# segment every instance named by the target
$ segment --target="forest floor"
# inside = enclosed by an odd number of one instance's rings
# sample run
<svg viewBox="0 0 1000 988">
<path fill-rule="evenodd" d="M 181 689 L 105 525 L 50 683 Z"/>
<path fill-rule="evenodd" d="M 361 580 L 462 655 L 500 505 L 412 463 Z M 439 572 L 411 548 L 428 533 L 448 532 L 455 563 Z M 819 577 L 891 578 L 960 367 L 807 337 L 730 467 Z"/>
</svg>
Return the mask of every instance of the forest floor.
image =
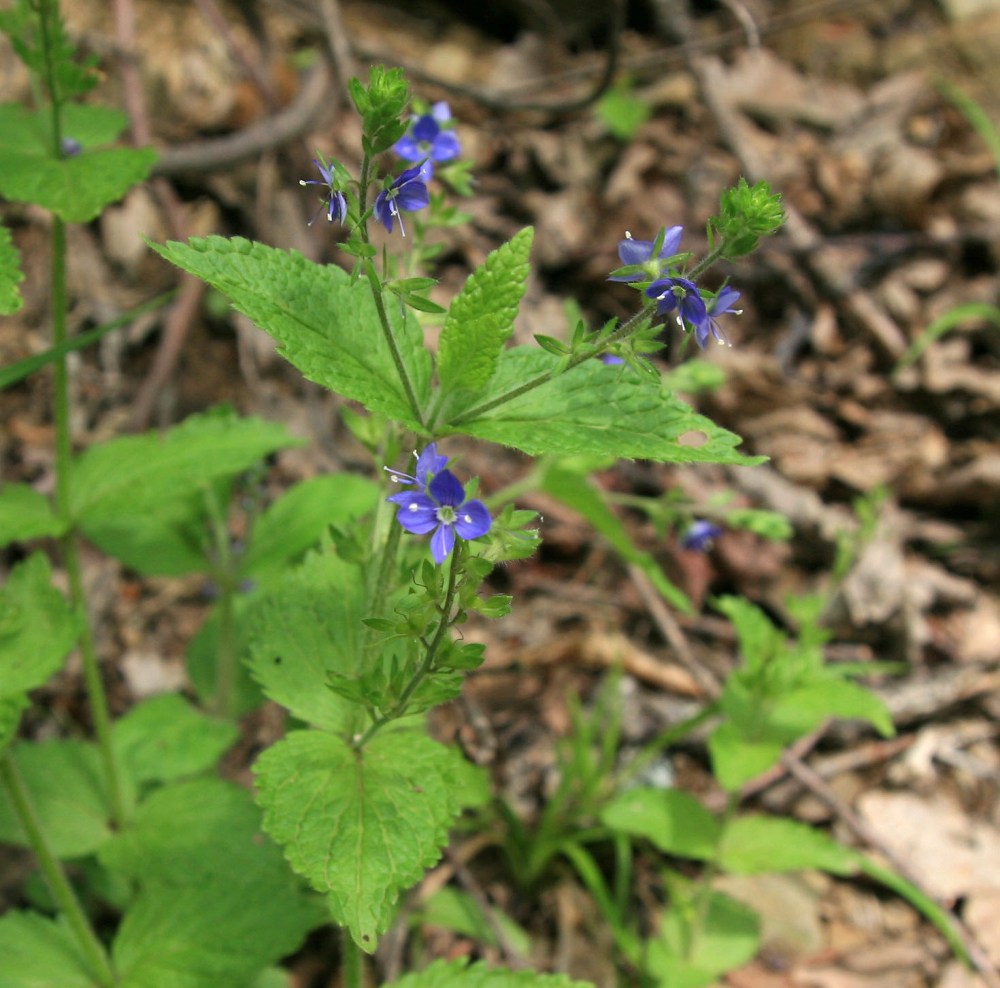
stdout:
<svg viewBox="0 0 1000 988">
<path fill-rule="evenodd" d="M 674 616 L 583 520 L 551 500 L 526 502 L 543 514 L 541 553 L 501 574 L 516 610 L 505 622 L 468 631 L 488 643 L 489 660 L 462 700 L 437 718 L 437 729 L 489 768 L 511 804 L 530 821 L 554 783 L 556 745 L 571 728 L 569 697 L 589 704 L 612 667 L 624 664 L 619 693 L 628 744 L 639 744 L 702 703 L 737 660 L 732 631 L 708 603 L 716 593 L 742 593 L 782 621 L 788 593 L 830 593 L 831 660 L 902 662 L 905 672 L 876 681 L 900 732 L 887 741 L 851 724 L 819 730 L 745 796 L 745 805 L 807 821 L 906 869 L 912 881 L 959 916 L 981 967 L 975 975 L 956 962 L 939 934 L 908 905 L 872 885 L 809 874 L 731 881 L 726 890 L 756 905 L 765 925 L 760 956 L 721 980 L 734 988 L 969 988 L 1000 983 L 1000 341 L 1000 162 L 969 114 L 1000 122 L 1000 3 L 919 0 L 765 0 L 700 5 L 688 22 L 674 2 L 633 2 L 612 56 L 611 3 L 528 3 L 459 4 L 366 2 L 132 0 L 134 40 L 102 0 L 64 0 L 71 34 L 102 61 L 100 99 L 125 108 L 162 153 L 157 177 L 91 225 L 70 230 L 72 324 L 79 332 L 177 285 L 177 273 L 144 247 L 139 234 L 158 240 L 212 232 L 250 237 L 321 260 L 344 260 L 298 179 L 310 177 L 315 151 L 357 164 L 359 132 L 337 79 L 379 63 L 405 66 L 415 95 L 449 102 L 476 181 L 467 223 L 439 233 L 435 297 L 447 301 L 487 253 L 526 224 L 535 226 L 534 271 L 515 334 L 518 342 L 566 331 L 565 298 L 575 299 L 591 326 L 632 313 L 629 289 L 606 281 L 625 230 L 645 239 L 663 225 L 684 224 L 685 246 L 699 252 L 720 192 L 742 175 L 771 182 L 790 212 L 785 230 L 747 260 L 716 270 L 742 290 L 744 313 L 725 324 L 734 345 L 706 352 L 726 381 L 691 400 L 770 462 L 755 468 L 623 464 L 599 475 L 609 491 L 683 494 L 694 506 L 753 506 L 783 513 L 794 529 L 787 543 L 725 530 L 707 554 L 688 552 L 637 514 L 625 516 L 632 534 L 696 604 L 695 616 Z M 166 425 L 221 401 L 287 425 L 310 444 L 278 455 L 268 482 L 276 492 L 295 480 L 364 463 L 332 400 L 275 357 L 270 338 L 188 285 L 172 309 L 136 323 L 74 361 L 75 433 L 81 446 L 140 427 Z M 196 580 L 144 580 L 92 552 L 87 573 L 117 711 L 148 694 L 184 686 L 184 649 L 208 607 Z M 454 878 L 506 911 L 532 934 L 534 963 L 611 986 L 608 940 L 594 905 L 567 869 L 526 906 L 476 839 L 460 835 L 418 896 Z M 47 375 L 0 393 L 2 478 L 51 487 L 53 462 Z M 0 329 L 2 364 L 47 347 L 46 222 L 41 211 L 4 206 L 27 268 L 24 309 Z M 608 62 L 648 115 L 628 137 L 614 134 L 593 105 Z M 517 480 L 527 463 L 510 451 L 468 445 L 462 457 L 488 491 Z M 683 787 L 719 807 L 701 744 L 671 751 L 667 766 Z M 446 930 L 424 926 L 423 953 L 511 959 Z M 328 984 L 330 943 L 316 936 L 293 966 L 300 986 Z M 6 49 L 0 52 L 0 86 L 6 99 L 24 96 L 24 80 Z M 836 587 L 830 576 L 839 543 L 857 533 L 857 559 Z M 67 675 L 49 698 L 55 712 L 79 705 L 80 681 Z M 264 714 L 247 719 L 248 749 L 274 729 Z M 404 948 L 382 953 L 383 972 L 398 973 Z"/>
</svg>

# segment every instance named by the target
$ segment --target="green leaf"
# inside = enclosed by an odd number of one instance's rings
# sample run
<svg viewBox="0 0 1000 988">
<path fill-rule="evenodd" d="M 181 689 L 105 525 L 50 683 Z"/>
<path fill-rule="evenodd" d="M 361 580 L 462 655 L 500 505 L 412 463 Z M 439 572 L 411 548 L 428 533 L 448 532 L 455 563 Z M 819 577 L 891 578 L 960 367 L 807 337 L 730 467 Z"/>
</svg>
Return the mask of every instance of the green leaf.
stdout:
<svg viewBox="0 0 1000 988">
<path fill-rule="evenodd" d="M 155 505 L 162 505 L 196 493 L 211 480 L 235 475 L 251 467 L 264 457 L 281 448 L 303 445 L 302 441 L 291 436 L 284 426 L 254 418 L 239 417 L 230 409 L 220 407 L 209 412 L 192 416 L 162 435 L 152 434 L 122 437 L 93 446 L 82 454 L 73 465 L 71 509 L 73 517 L 99 536 L 100 528 L 115 518 L 142 514 Z"/>
<path fill-rule="evenodd" d="M 420 880 L 425 869 L 437 861 L 459 807 L 450 777 L 453 755 L 418 729 L 386 728 L 357 753 L 339 738 L 317 731 L 295 731 L 266 751 L 254 766 L 266 831 L 282 846 L 293 869 L 307 877 L 315 889 L 326 892 L 333 920 L 348 928 L 354 941 L 366 952 L 374 951 L 378 935 L 390 925 L 399 892 Z"/>
<path fill-rule="evenodd" d="M 692 895 L 675 898 L 675 883 L 671 881 L 672 904 L 662 917 L 660 935 L 649 942 L 646 961 L 648 971 L 659 979 L 658 983 L 673 988 L 702 988 L 715 982 L 718 976 L 737 967 L 753 958 L 759 946 L 759 923 L 756 915 L 750 908 L 719 892 L 711 891 L 703 919 Z"/>
<path fill-rule="evenodd" d="M 56 740 L 38 743 L 21 742 L 13 748 L 12 754 L 53 851 L 59 858 L 75 858 L 94 852 L 111 836 L 110 811 L 104 789 L 102 768 L 96 746 L 75 740 Z M 0 840 L 22 846 L 27 843 L 15 813 L 0 790 Z"/>
<path fill-rule="evenodd" d="M 154 502 L 145 506 L 145 510 L 137 512 L 134 506 L 122 506 L 120 511 L 111 511 L 99 504 L 83 525 L 88 538 L 105 553 L 117 559 L 129 568 L 142 575 L 172 577 L 209 571 L 211 565 L 208 556 L 208 514 L 204 495 L 200 493 L 161 503 L 154 503 L 158 493 L 153 492 Z"/>
<path fill-rule="evenodd" d="M 353 280 L 346 272 L 332 265 L 317 265 L 295 252 L 285 252 L 239 238 L 211 237 L 151 246 L 169 261 L 204 280 L 228 297 L 235 307 L 277 340 L 281 354 L 309 379 L 334 392 L 362 403 L 370 410 L 379 411 L 412 428 L 418 428 L 383 333 L 369 283 Z M 387 301 L 386 310 L 400 354 L 414 389 L 417 401 L 424 406 L 430 394 L 431 363 L 416 316 Z"/>
<path fill-rule="evenodd" d="M 785 637 L 773 624 L 762 609 L 741 597 L 726 596 L 715 600 L 715 607 L 730 619 L 734 625 L 738 636 L 740 651 L 748 669 L 754 671 L 761 669 L 779 655 L 785 642 Z"/>
<path fill-rule="evenodd" d="M 635 788 L 619 795 L 601 812 L 601 820 L 605 825 L 619 832 L 648 839 L 664 853 L 700 860 L 713 859 L 722 831 L 720 825 L 713 815 L 692 796 L 678 790 Z"/>
<path fill-rule="evenodd" d="M 47 988 L 52 985 L 61 988 L 92 988 L 95 983 L 74 936 L 66 924 L 41 915 L 24 911 L 12 911 L 0 916 L 0 988 Z"/>
<path fill-rule="evenodd" d="M 30 705 L 27 697 L 22 693 L 17 695 L 0 697 L 0 756 L 16 737 L 19 727 L 22 713 Z"/>
<path fill-rule="evenodd" d="M 296 485 L 271 505 L 255 523 L 249 548 L 241 563 L 241 573 L 258 578 L 276 574 L 317 542 L 330 526 L 346 526 L 374 508 L 380 494 L 379 488 L 367 479 L 349 474 L 333 474 L 309 479 Z"/>
<path fill-rule="evenodd" d="M 620 519 L 610 508 L 600 490 L 577 471 L 553 462 L 544 469 L 540 488 L 555 497 L 567 506 L 578 512 L 607 540 L 623 559 L 635 565 L 644 572 L 666 601 L 683 613 L 692 614 L 693 608 L 687 596 L 670 581 L 652 555 L 637 548 Z"/>
<path fill-rule="evenodd" d="M 442 391 L 445 395 L 461 390 L 468 391 L 473 398 L 487 385 L 494 373 L 504 344 L 513 332 L 514 323 L 530 269 L 528 263 L 533 234 L 529 226 L 488 256 L 483 264 L 469 276 L 461 291 L 452 302 L 442 328 L 438 349 L 438 372 Z"/>
<path fill-rule="evenodd" d="M 0 547 L 16 541 L 26 541 L 41 537 L 60 536 L 66 527 L 55 514 L 49 499 L 26 484 L 5 484 L 0 490 Z"/>
<path fill-rule="evenodd" d="M 518 954 L 526 958 L 530 953 L 532 945 L 531 937 L 523 928 L 498 908 L 488 906 L 488 915 L 474 896 L 451 886 L 444 886 L 431 895 L 414 917 L 414 924 L 438 926 L 487 945 L 495 947 L 502 946 L 497 935 L 497 928 L 503 931 L 505 941 Z"/>
<path fill-rule="evenodd" d="M 560 358 L 534 347 L 516 347 L 503 352 L 494 379 L 479 405 L 483 406 L 543 374 L 556 374 L 550 381 L 477 415 L 473 407 L 448 426 L 453 431 L 511 446 L 535 456 L 547 454 L 570 455 L 586 453 L 669 462 L 714 462 L 739 465 L 762 463 L 765 457 L 746 457 L 735 450 L 741 439 L 695 411 L 664 388 L 658 378 L 640 374 L 612 375 L 600 360 L 587 361 L 565 373 L 556 375 Z"/>
<path fill-rule="evenodd" d="M 297 569 L 289 572 L 277 587 L 254 602 L 247 631 L 251 673 L 269 698 L 284 706 L 305 722 L 334 731 L 355 731 L 359 725 L 355 723 L 360 709 L 325 686 L 330 671 L 348 677 L 357 675 L 363 631 L 364 581 L 359 568 L 331 554 L 314 553 Z"/>
<path fill-rule="evenodd" d="M 0 112 L 0 194 L 10 200 L 37 204 L 50 210 L 66 222 L 85 223 L 95 218 L 105 206 L 120 199 L 132 186 L 144 180 L 156 159 L 156 152 L 151 148 L 136 149 L 116 148 L 90 150 L 86 139 L 96 135 L 102 144 L 108 139 L 110 117 L 106 110 L 96 107 L 79 107 L 71 121 L 78 125 L 75 131 L 65 128 L 65 133 L 84 144 L 84 152 L 76 156 L 61 158 L 53 155 L 46 117 L 16 104 L 1 104 Z"/>
<path fill-rule="evenodd" d="M 501 968 L 490 968 L 481 962 L 469 966 L 467 960 L 447 961 L 439 959 L 420 972 L 410 973 L 386 986 L 386 988 L 593 988 L 589 982 L 582 982 L 572 979 L 567 975 L 540 974 L 532 971 L 513 971 Z"/>
<path fill-rule="evenodd" d="M 307 930 L 323 921 L 323 911 L 310 901 L 289 871 L 279 849 L 261 833 L 261 814 L 247 791 L 221 779 L 200 779 L 170 784 L 146 798 L 127 827 L 100 850 L 101 863 L 143 885 L 142 892 L 125 917 L 114 944 L 114 959 L 123 977 L 123 988 L 215 988 L 222 985 L 242 988 L 256 972 L 297 948 Z"/>
<path fill-rule="evenodd" d="M 137 782 L 168 781 L 202 772 L 214 766 L 219 758 L 236 740 L 239 732 L 233 723 L 213 719 L 193 708 L 187 700 L 178 694 L 165 694 L 142 701 L 114 724 L 113 732 L 114 742 L 131 775 Z"/>
<path fill-rule="evenodd" d="M 709 736 L 708 745 L 715 777 L 727 792 L 735 792 L 743 785 L 772 767 L 780 758 L 785 746 L 784 742 L 769 739 L 751 740 L 731 722 L 727 721 L 719 725 Z"/>
<path fill-rule="evenodd" d="M 22 694 L 43 684 L 59 669 L 75 642 L 81 627 L 80 620 L 60 592 L 51 585 L 51 568 L 44 554 L 35 553 L 13 569 L 6 584 L 0 591 L 0 697 Z"/>
<path fill-rule="evenodd" d="M 793 820 L 755 815 L 744 815 L 731 822 L 724 833 L 720 847 L 720 865 L 726 871 L 738 874 L 755 874 L 806 869 L 819 869 L 842 876 L 856 874 L 858 870 L 858 855 L 812 827 Z"/>
<path fill-rule="evenodd" d="M 788 690 L 774 701 L 769 719 L 778 729 L 785 728 L 785 734 L 795 732 L 795 739 L 807 733 L 828 717 L 868 720 L 885 738 L 895 734 L 891 713 L 882 699 L 860 685 L 840 679 L 832 669 L 802 686 Z"/>
<path fill-rule="evenodd" d="M 0 225 L 0 315 L 11 315 L 19 311 L 23 304 L 23 298 L 18 286 L 24 277 L 20 264 L 20 255 L 14 244 L 10 230 L 6 226 Z"/>
</svg>

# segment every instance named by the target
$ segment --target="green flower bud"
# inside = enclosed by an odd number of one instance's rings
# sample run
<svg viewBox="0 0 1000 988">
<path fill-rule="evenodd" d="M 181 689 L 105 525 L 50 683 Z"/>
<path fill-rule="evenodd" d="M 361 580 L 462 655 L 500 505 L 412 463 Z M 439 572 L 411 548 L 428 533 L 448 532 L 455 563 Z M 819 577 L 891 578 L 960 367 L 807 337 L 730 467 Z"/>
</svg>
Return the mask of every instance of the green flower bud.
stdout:
<svg viewBox="0 0 1000 988">
<path fill-rule="evenodd" d="M 722 243 L 722 256 L 729 259 L 745 256 L 757 248 L 760 238 L 774 233 L 784 222 L 784 213 L 780 204 L 780 194 L 772 193 L 769 184 L 761 180 L 751 187 L 742 176 L 737 185 L 725 191 L 721 197 L 719 215 L 710 220 L 710 230 L 714 238 Z"/>
</svg>

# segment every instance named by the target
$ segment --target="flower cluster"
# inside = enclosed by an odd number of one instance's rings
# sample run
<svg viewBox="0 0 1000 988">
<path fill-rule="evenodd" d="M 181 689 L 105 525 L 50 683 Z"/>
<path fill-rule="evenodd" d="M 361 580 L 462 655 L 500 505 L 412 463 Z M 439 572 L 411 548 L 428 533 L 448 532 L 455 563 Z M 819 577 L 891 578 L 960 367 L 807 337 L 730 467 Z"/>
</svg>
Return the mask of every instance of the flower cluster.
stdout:
<svg viewBox="0 0 1000 988">
<path fill-rule="evenodd" d="M 732 307 L 741 295 L 738 291 L 728 286 L 721 289 L 716 296 L 707 302 L 695 282 L 671 271 L 678 256 L 683 227 L 675 226 L 663 231 L 661 245 L 657 251 L 657 241 L 636 240 L 629 235 L 618 244 L 618 253 L 624 267 L 620 273 L 609 277 L 610 281 L 633 282 L 649 282 L 643 290 L 645 295 L 656 303 L 656 315 L 675 314 L 678 324 L 694 331 L 696 341 L 703 350 L 711 337 L 721 344 L 731 344 L 715 317 L 726 314 L 740 314 L 741 310 Z"/>
<path fill-rule="evenodd" d="M 406 531 L 420 535 L 434 531 L 430 543 L 435 564 L 442 564 L 454 548 L 456 536 L 469 540 L 485 535 L 490 531 L 492 520 L 486 506 L 477 499 L 466 499 L 463 486 L 446 467 L 449 457 L 438 454 L 436 444 L 431 442 L 418 456 L 415 475 L 411 475 L 385 467 L 394 482 L 418 488 L 389 496 L 386 500 L 399 506 L 397 520 Z"/>
</svg>

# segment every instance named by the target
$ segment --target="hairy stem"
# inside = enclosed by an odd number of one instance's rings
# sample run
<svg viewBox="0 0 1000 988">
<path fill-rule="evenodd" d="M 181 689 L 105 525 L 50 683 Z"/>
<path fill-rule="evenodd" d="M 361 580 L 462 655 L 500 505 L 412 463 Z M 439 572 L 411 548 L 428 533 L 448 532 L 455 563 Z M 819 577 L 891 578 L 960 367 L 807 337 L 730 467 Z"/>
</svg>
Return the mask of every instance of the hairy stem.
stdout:
<svg viewBox="0 0 1000 988">
<path fill-rule="evenodd" d="M 393 708 L 375 720 L 369 727 L 352 745 L 357 750 L 361 750 L 375 734 L 388 724 L 404 715 L 416 690 L 424 679 L 433 670 L 435 660 L 452 622 L 452 615 L 458 584 L 458 574 L 461 566 L 462 546 L 457 543 L 451 557 L 445 599 L 441 609 L 441 619 L 436 629 L 433 639 L 427 644 L 425 656 L 418 667 Z"/>
<path fill-rule="evenodd" d="M 0 756 L 0 784 L 5 792 L 39 865 L 41 871 L 57 905 L 77 941 L 91 977 L 102 988 L 112 988 L 117 982 L 106 951 L 93 930 L 60 864 L 51 849 L 29 795 L 9 750 Z"/>
<path fill-rule="evenodd" d="M 236 577 L 235 566 L 225 514 L 213 488 L 209 484 L 204 491 L 204 498 L 208 511 L 213 537 L 216 562 L 214 575 L 219 588 L 219 619 L 218 646 L 216 650 L 215 688 L 211 703 L 212 710 L 220 716 L 231 718 L 234 711 L 237 668 L 237 653 L 235 636 L 234 601 L 236 590 Z"/>
</svg>

